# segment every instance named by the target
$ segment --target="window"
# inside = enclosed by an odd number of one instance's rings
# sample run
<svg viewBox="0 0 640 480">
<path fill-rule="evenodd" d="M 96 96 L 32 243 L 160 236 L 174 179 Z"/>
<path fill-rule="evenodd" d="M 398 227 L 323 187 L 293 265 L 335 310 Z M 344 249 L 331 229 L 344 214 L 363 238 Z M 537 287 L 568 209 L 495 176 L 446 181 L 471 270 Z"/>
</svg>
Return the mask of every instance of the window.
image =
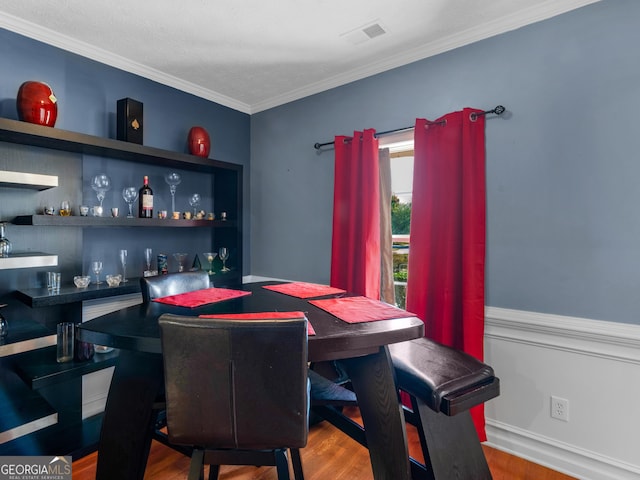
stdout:
<svg viewBox="0 0 640 480">
<path fill-rule="evenodd" d="M 401 308 L 405 308 L 408 258 L 409 254 L 410 220 L 412 197 L 414 151 L 413 139 L 413 130 L 380 138 L 379 144 L 380 148 L 388 148 L 390 152 L 391 164 L 392 199 L 391 217 L 393 240 L 393 261 L 396 304 Z"/>
</svg>

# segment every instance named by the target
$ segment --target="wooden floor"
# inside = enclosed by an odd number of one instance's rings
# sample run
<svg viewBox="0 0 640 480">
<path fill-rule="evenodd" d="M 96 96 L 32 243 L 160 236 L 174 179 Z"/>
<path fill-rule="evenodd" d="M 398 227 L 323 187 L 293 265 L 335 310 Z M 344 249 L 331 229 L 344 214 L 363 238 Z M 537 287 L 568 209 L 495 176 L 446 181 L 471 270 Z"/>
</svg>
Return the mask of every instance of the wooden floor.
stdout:
<svg viewBox="0 0 640 480">
<path fill-rule="evenodd" d="M 326 422 L 311 426 L 307 448 L 301 449 L 305 480 L 372 480 L 372 473 L 367 450 L 349 437 Z M 575 480 L 573 478 L 500 451 L 484 446 L 486 455 L 494 480 Z M 187 478 L 189 462 L 188 458 L 165 446 L 154 441 L 151 450 L 144 480 L 182 480 Z M 278 480 L 274 467 L 232 466 L 221 466 L 219 480 Z M 95 478 L 95 467 L 97 456 L 95 453 L 73 462 L 73 480 L 91 480 Z M 414 457 L 421 459 L 417 434 L 408 425 L 409 448 Z M 357 409 L 353 409 L 353 416 L 357 418 Z"/>
</svg>

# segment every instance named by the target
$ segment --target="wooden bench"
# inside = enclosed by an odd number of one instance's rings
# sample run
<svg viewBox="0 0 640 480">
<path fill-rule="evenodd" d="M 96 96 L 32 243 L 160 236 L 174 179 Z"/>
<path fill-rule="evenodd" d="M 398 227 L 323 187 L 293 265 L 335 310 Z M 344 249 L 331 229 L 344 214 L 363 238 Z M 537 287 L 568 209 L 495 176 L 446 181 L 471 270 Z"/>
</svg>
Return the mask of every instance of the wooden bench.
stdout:
<svg viewBox="0 0 640 480">
<path fill-rule="evenodd" d="M 476 480 L 491 479 L 491 475 L 471 417 L 469 409 L 499 395 L 499 381 L 491 367 L 465 353 L 425 338 L 389 345 L 389 350 L 395 371 L 397 387 L 409 395 L 412 406 L 404 408 L 406 421 L 417 427 L 425 463 L 409 458 L 413 480 L 471 479 Z M 333 402 L 324 399 L 314 400 L 312 380 L 312 410 L 366 447 L 366 440 L 363 428 L 342 414 L 337 405 L 355 404 L 355 399 L 341 404 L 339 399 Z"/>
</svg>

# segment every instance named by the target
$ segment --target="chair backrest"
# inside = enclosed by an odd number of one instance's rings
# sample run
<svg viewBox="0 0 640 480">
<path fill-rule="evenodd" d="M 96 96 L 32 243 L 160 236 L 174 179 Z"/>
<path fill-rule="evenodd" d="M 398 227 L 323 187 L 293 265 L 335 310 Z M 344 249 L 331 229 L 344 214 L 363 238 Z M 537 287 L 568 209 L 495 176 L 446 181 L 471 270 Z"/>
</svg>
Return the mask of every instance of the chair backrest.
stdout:
<svg viewBox="0 0 640 480">
<path fill-rule="evenodd" d="M 195 271 L 191 272 L 184 272 L 140 278 L 141 290 L 144 304 L 156 298 L 183 293 L 196 290 L 204 289 L 210 287 L 209 277 L 206 271 Z"/>
<path fill-rule="evenodd" d="M 171 443 L 209 448 L 258 449 L 301 448 L 306 445 L 308 432 L 309 394 L 307 371 L 307 321 L 303 314 L 297 318 L 254 320 L 210 319 L 163 314 L 159 319 L 163 348 L 168 436 Z"/>
</svg>

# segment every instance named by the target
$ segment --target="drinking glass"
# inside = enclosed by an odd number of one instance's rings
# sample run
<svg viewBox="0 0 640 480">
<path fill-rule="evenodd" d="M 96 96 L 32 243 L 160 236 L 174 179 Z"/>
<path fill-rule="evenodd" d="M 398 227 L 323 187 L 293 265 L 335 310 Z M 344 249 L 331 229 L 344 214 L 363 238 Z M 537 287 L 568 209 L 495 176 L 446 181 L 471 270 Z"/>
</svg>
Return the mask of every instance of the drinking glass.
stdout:
<svg viewBox="0 0 640 480">
<path fill-rule="evenodd" d="M 151 248 L 145 248 L 144 253 L 145 256 L 146 270 L 149 271 L 151 270 L 152 250 Z"/>
<path fill-rule="evenodd" d="M 99 284 L 104 283 L 100 281 L 99 276 L 102 270 L 103 266 L 103 262 L 101 261 L 93 261 L 92 264 L 92 270 L 93 272 L 96 276 L 96 284 Z"/>
<path fill-rule="evenodd" d="M 92 189 L 96 192 L 97 198 L 101 208 L 103 205 L 103 201 L 105 197 L 105 193 L 111 188 L 111 180 L 106 174 L 102 173 L 94 176 L 92 180 L 91 185 Z"/>
<path fill-rule="evenodd" d="M 183 272 L 184 270 L 184 264 L 183 266 L 184 261 L 188 255 L 187 253 L 174 253 L 173 256 L 176 260 L 177 261 L 179 266 L 178 268 L 178 272 Z"/>
<path fill-rule="evenodd" d="M 74 335 L 75 325 L 71 322 L 65 322 L 57 324 L 57 343 L 56 358 L 58 363 L 65 363 L 73 360 L 74 354 Z"/>
<path fill-rule="evenodd" d="M 172 199 L 172 213 L 176 211 L 175 206 L 175 198 L 176 188 L 181 182 L 181 175 L 175 172 L 171 172 L 166 174 L 165 175 L 165 181 L 169 186 Z"/>
<path fill-rule="evenodd" d="M 213 261 L 217 255 L 217 253 L 211 252 L 206 252 L 202 254 L 204 255 L 204 257 L 209 263 L 209 269 L 208 274 L 211 275 L 215 274 L 213 270 Z"/>
<path fill-rule="evenodd" d="M 197 208 L 200 204 L 201 197 L 198 193 L 194 193 L 190 198 L 189 201 L 189 205 L 194 208 L 193 209 L 193 216 L 195 217 L 197 213 Z"/>
<path fill-rule="evenodd" d="M 57 272 L 47 272 L 47 288 L 50 293 L 59 293 L 60 287 L 61 277 L 61 273 Z"/>
<path fill-rule="evenodd" d="M 121 281 L 123 283 L 128 282 L 127 278 L 126 277 L 126 271 L 127 257 L 128 253 L 126 249 L 121 249 L 119 252 L 119 257 L 122 268 L 123 273 Z"/>
<path fill-rule="evenodd" d="M 128 205 L 129 212 L 126 218 L 133 218 L 132 205 L 137 200 L 138 196 L 138 188 L 131 186 L 124 188 L 122 192 L 123 199 Z"/>
<path fill-rule="evenodd" d="M 226 260 L 227 260 L 229 256 L 229 252 L 228 248 L 224 247 L 221 247 L 218 252 L 218 255 L 223 264 L 223 266 L 221 270 L 222 272 L 226 272 L 230 271 L 230 269 L 226 267 Z"/>
<path fill-rule="evenodd" d="M 71 215 L 71 211 L 70 202 L 67 200 L 63 200 L 61 203 L 59 212 L 60 216 L 69 216 Z"/>
</svg>

